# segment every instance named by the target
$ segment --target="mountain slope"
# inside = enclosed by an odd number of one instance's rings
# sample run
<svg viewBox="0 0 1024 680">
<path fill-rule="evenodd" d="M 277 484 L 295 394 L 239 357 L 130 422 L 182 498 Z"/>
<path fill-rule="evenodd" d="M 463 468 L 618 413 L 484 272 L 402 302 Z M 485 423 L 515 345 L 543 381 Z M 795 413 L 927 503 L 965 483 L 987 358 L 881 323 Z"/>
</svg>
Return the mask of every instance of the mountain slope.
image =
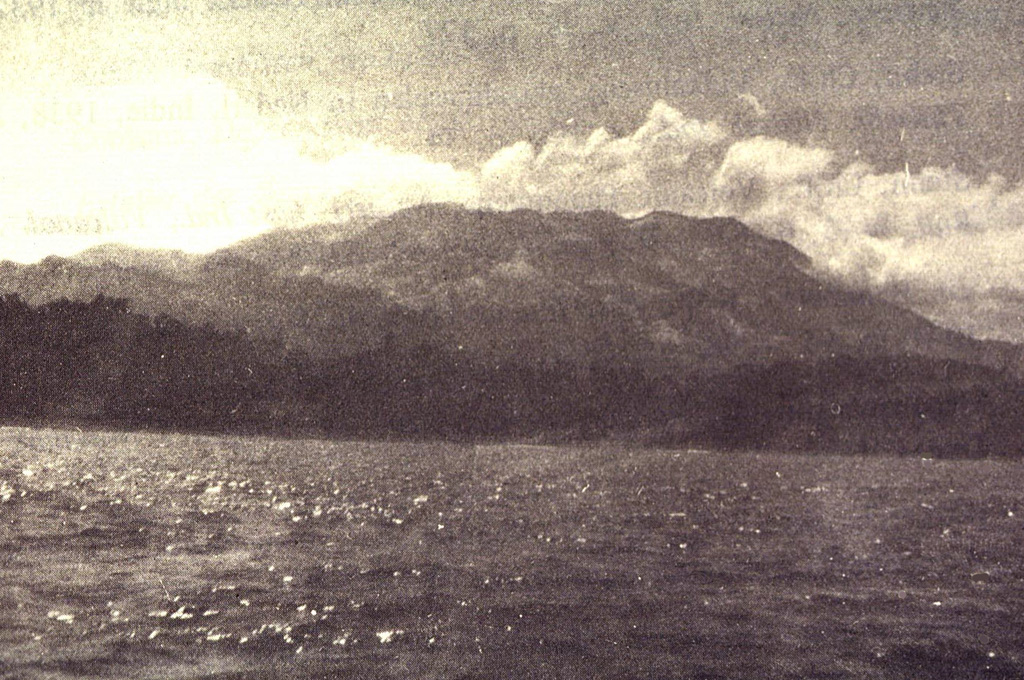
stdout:
<svg viewBox="0 0 1024 680">
<path fill-rule="evenodd" d="M 171 276 L 185 276 L 202 262 L 204 256 L 176 250 L 140 248 L 118 244 L 105 244 L 87 249 L 75 255 L 73 259 L 76 263 L 89 266 L 116 265 L 123 268 L 135 268 L 157 272 Z"/>
<path fill-rule="evenodd" d="M 72 259 L 50 257 L 35 265 L 18 265 L 8 262 L 0 263 L 0 294 L 19 293 L 29 304 L 42 304 L 63 298 L 88 302 L 98 295 L 128 299 L 134 311 L 152 316 L 167 315 L 194 325 L 209 325 L 220 330 L 246 332 L 279 350 L 294 350 L 321 356 L 358 352 L 390 335 L 405 337 L 431 331 L 418 313 L 389 303 L 377 292 L 329 285 L 314 277 L 286 277 L 274 275 L 255 263 L 220 252 L 197 261 L 186 273 L 169 273 L 161 267 L 151 268 L 104 263 L 98 265 L 82 264 Z"/>
<path fill-rule="evenodd" d="M 718 369 L 736 364 L 820 358 L 841 354 L 860 356 L 912 354 L 998 366 L 1016 365 L 1018 351 L 1010 346 L 978 342 L 945 330 L 896 305 L 815 279 L 807 258 L 787 244 L 762 237 L 733 219 L 700 220 L 661 212 L 631 221 L 609 213 L 474 212 L 456 206 L 428 205 L 401 211 L 347 238 L 311 239 L 312 246 L 289 250 L 289 257 L 275 264 L 271 248 L 248 247 L 244 256 L 266 264 L 278 275 L 296 274 L 296 259 L 305 271 L 333 285 L 375 289 L 402 305 L 443 317 L 453 341 L 487 356 L 525 355 L 576 362 L 609 357 L 676 369 Z"/>
</svg>

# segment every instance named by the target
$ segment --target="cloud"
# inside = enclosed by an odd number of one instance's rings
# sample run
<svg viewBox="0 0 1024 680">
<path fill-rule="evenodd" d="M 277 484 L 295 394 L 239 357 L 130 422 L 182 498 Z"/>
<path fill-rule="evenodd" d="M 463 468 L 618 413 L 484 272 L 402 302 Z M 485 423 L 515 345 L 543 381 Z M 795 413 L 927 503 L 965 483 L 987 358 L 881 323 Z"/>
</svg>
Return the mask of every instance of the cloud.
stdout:
<svg viewBox="0 0 1024 680">
<path fill-rule="evenodd" d="M 862 162 L 840 167 L 834 151 L 763 136 L 744 137 L 717 123 L 691 120 L 665 103 L 657 103 L 640 129 L 619 138 L 600 128 L 585 138 L 557 136 L 539 148 L 522 141 L 499 151 L 480 170 L 480 193 L 483 204 L 504 208 L 521 207 L 576 210 L 602 208 L 633 216 L 656 210 L 672 210 L 691 214 L 735 216 L 768 236 L 783 239 L 805 252 L 819 270 L 851 285 L 876 290 L 895 285 L 934 290 L 980 292 L 995 288 L 1024 291 L 1024 189 L 995 176 L 980 181 L 951 168 L 932 167 L 895 173 L 880 173 Z"/>
<path fill-rule="evenodd" d="M 757 206 L 783 189 L 821 177 L 831 169 L 833 152 L 823 149 L 804 147 L 781 140 L 759 137 L 736 141 L 730 146 L 713 180 L 714 199 L 719 205 L 717 212 L 744 213 Z"/>
<path fill-rule="evenodd" d="M 304 152 L 300 140 L 283 135 L 220 80 L 179 73 L 166 73 L 159 77 L 88 86 L 51 84 L 47 90 L 23 88 L 10 94 L 0 112 L 0 229 L 5 241 L 1 257 L 29 261 L 51 253 L 67 254 L 100 242 L 115 241 L 144 246 L 209 250 L 278 225 L 343 220 L 358 214 L 380 214 L 427 201 L 472 201 L 477 193 L 474 175 L 363 140 L 337 140 L 333 155 L 317 158 Z"/>
<path fill-rule="evenodd" d="M 293 109 L 256 106 L 270 85 L 255 77 L 231 83 L 204 74 L 220 63 L 219 72 L 237 71 L 222 64 L 251 52 L 252 32 L 195 11 L 196 2 L 164 2 L 157 13 L 139 15 L 121 2 L 57 3 L 0 14 L 0 89 L 5 93 L 0 99 L 0 257 L 29 262 L 50 254 L 70 254 L 98 243 L 116 241 L 142 246 L 210 250 L 283 223 L 296 226 L 312 222 L 341 221 L 360 214 L 381 214 L 426 201 L 473 202 L 477 195 L 477 175 L 372 141 L 321 133 L 313 146 L 298 130 L 312 131 L 316 121 L 286 119 Z M 322 86 L 322 78 L 299 72 L 300 81 L 307 75 L 311 87 Z M 284 64 L 294 55 L 278 55 Z"/>
<path fill-rule="evenodd" d="M 807 191 L 780 191 L 744 217 L 768 232 L 785 237 L 813 257 L 821 267 L 858 286 L 881 287 L 895 284 L 954 290 L 985 290 L 992 287 L 1024 288 L 1024 189 L 1009 186 L 1002 178 L 994 176 L 984 181 L 973 180 L 952 169 L 927 168 L 916 174 L 897 173 L 877 174 L 862 166 L 851 166 L 836 178 L 816 184 Z"/>
<path fill-rule="evenodd" d="M 566 210 L 607 209 L 626 215 L 639 215 L 655 210 L 671 210 L 690 213 L 744 213 L 765 201 L 769 196 L 792 185 L 805 183 L 831 171 L 834 154 L 829 150 L 804 147 L 781 140 L 762 137 L 736 139 L 722 124 L 691 119 L 661 101 L 654 105 L 644 123 L 629 136 L 616 137 L 602 127 L 585 138 L 562 135 L 551 138 L 539 149 L 524 141 L 499 150 L 482 166 L 480 184 L 481 202 L 498 208 L 525 207 Z"/>
<path fill-rule="evenodd" d="M 606 209 L 627 215 L 647 213 L 653 205 L 668 205 L 683 210 L 699 208 L 706 202 L 704 179 L 728 134 L 720 125 L 689 119 L 663 102 L 657 102 L 645 122 L 631 135 L 617 138 L 604 128 L 596 130 L 585 139 L 564 135 L 554 137 L 539 149 L 528 143 L 521 142 L 500 150 L 483 165 L 480 172 L 480 199 L 483 204 L 501 208 L 524 207 L 573 210 Z"/>
</svg>

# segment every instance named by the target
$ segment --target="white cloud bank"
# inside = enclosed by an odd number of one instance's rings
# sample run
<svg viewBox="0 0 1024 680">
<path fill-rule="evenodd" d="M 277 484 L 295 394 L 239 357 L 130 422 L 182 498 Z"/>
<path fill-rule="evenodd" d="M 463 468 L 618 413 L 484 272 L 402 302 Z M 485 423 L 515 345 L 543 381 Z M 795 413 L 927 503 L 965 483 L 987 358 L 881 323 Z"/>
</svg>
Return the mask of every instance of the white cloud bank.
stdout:
<svg viewBox="0 0 1024 680">
<path fill-rule="evenodd" d="M 148 247 L 171 247 L 197 251 L 209 250 L 278 225 L 342 220 L 354 214 L 383 213 L 427 201 L 471 202 L 477 193 L 473 174 L 362 140 L 337 140 L 333 156 L 319 160 L 302 152 L 301 143 L 278 132 L 230 89 L 215 79 L 171 73 L 155 78 L 92 86 L 65 85 L 7 91 L 0 107 L 0 257 L 29 262 L 49 254 L 68 254 L 100 242 L 116 241 Z"/>
<path fill-rule="evenodd" d="M 616 139 L 601 129 L 586 138 L 556 137 L 537 149 L 523 142 L 501 150 L 482 167 L 480 181 L 481 202 L 498 207 L 524 206 L 545 209 L 610 209 L 629 216 L 656 210 L 672 210 L 691 214 L 735 216 L 765 234 L 788 241 L 809 255 L 819 268 L 857 286 L 875 288 L 897 283 L 936 289 L 983 292 L 991 288 L 1024 289 L 1024 190 L 996 176 L 978 182 L 951 168 L 929 168 L 892 174 L 878 173 L 862 162 L 840 167 L 832 151 L 764 137 L 737 137 L 717 124 L 690 120 L 664 103 L 655 104 L 646 122 L 634 134 Z"/>
<path fill-rule="evenodd" d="M 495 207 L 508 208 L 527 206 L 542 209 L 608 209 L 624 214 L 638 214 L 669 205 L 682 210 L 700 209 L 708 200 L 703 180 L 714 167 L 713 159 L 707 155 L 727 139 L 727 132 L 717 124 L 690 120 L 666 104 L 660 102 L 655 104 L 644 124 L 628 137 L 616 138 L 602 127 L 583 140 L 564 135 L 553 138 L 539 150 L 524 141 L 503 149 L 482 165 L 480 176 L 481 202 Z"/>
</svg>

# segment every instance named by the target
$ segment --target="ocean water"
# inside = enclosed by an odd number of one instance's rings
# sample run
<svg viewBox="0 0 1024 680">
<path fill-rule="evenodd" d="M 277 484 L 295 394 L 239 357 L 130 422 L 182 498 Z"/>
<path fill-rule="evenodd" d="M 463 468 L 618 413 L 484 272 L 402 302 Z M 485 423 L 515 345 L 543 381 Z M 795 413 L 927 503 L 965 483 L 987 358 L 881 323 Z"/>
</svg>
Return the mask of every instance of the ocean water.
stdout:
<svg viewBox="0 0 1024 680">
<path fill-rule="evenodd" d="M 355 442 L 2 428 L 0 432 L 0 678 L 1023 678 L 1024 663 L 1024 466 L 1010 461 L 955 461 L 655 450 L 615 445 L 576 447 Z"/>
</svg>

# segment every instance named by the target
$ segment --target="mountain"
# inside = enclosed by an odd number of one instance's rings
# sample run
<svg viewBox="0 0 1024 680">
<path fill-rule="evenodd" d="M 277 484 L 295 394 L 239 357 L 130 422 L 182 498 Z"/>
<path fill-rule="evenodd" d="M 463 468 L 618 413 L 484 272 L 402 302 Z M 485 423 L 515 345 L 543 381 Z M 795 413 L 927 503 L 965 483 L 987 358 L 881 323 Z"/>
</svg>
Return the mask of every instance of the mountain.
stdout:
<svg viewBox="0 0 1024 680">
<path fill-rule="evenodd" d="M 130 299 L 134 310 L 228 330 L 242 330 L 285 347 L 329 358 L 397 339 L 434 342 L 488 360 L 523 361 L 584 367 L 594 362 L 615 362 L 654 374 L 724 371 L 735 365 L 823 359 L 843 355 L 864 357 L 913 355 L 1018 370 L 1021 351 L 1008 343 L 982 342 L 943 329 L 896 304 L 816 278 L 806 257 L 785 242 L 765 238 L 732 219 L 696 219 L 662 212 L 631 220 L 606 212 L 560 213 L 475 211 L 452 205 L 423 205 L 375 221 L 276 230 L 205 256 L 113 246 L 94 248 L 68 259 L 50 257 L 35 265 L 0 264 L 0 293 L 18 293 L 29 303 L 40 304 L 64 297 L 88 301 L 98 294 Z"/>
<path fill-rule="evenodd" d="M 123 268 L 132 268 L 156 271 L 170 275 L 185 276 L 203 261 L 203 256 L 178 250 L 140 248 L 118 244 L 103 244 L 85 250 L 74 256 L 73 260 L 81 265 L 98 266 L 106 264 L 116 265 Z"/>
<path fill-rule="evenodd" d="M 274 241 L 223 251 L 266 264 L 277 276 L 312 275 L 331 285 L 375 290 L 401 305 L 443 318 L 452 342 L 485 356 L 526 356 L 577 363 L 613 357 L 647 366 L 683 370 L 719 369 L 738 364 L 823 358 L 838 355 L 868 356 L 909 354 L 995 366 L 1016 366 L 1021 352 L 1009 344 L 983 343 L 943 329 L 897 305 L 815 278 L 808 259 L 787 243 L 766 238 L 732 219 L 697 219 L 659 212 L 633 221 L 604 212 L 560 213 L 473 211 L 450 205 L 428 205 L 404 210 L 342 239 L 317 226 L 307 248 L 293 247 L 285 258 L 274 261 Z"/>
<path fill-rule="evenodd" d="M 135 311 L 228 330 L 241 330 L 291 349 L 331 358 L 397 339 L 435 342 L 489 360 L 528 361 L 584 367 L 596 361 L 626 364 L 652 374 L 720 371 L 736 365 L 823 359 L 842 355 L 863 357 L 912 355 L 1018 370 L 1021 350 L 1007 343 L 981 342 L 941 328 L 896 304 L 816 278 L 806 257 L 784 242 L 765 238 L 732 219 L 697 219 L 657 212 L 635 220 L 604 212 L 560 213 L 475 211 L 452 205 L 426 205 L 401 211 L 377 221 L 273 231 L 205 256 L 111 246 L 90 249 L 70 259 L 50 257 L 35 265 L 0 264 L 0 293 L 18 293 L 32 305 L 63 298 L 89 300 L 98 294 L 129 299 Z"/>
<path fill-rule="evenodd" d="M 297 228 L 278 228 L 241 241 L 224 250 L 241 258 L 269 268 L 280 274 L 297 275 L 319 272 L 318 263 L 332 261 L 341 243 L 373 225 L 376 219 L 355 219 L 341 224 L 320 224 Z"/>
<path fill-rule="evenodd" d="M 978 340 L 946 330 L 894 303 L 816 277 L 807 258 L 785 242 L 765 238 L 733 219 L 699 219 L 661 212 L 630 220 L 607 212 L 561 213 L 476 211 L 449 205 L 424 205 L 371 222 L 274 231 L 202 257 L 113 247 L 92 250 L 74 258 L 48 258 L 35 265 L 0 264 L 0 293 L 21 295 L 14 309 L 33 304 L 44 327 L 55 299 L 92 300 L 97 294 L 126 300 L 127 328 L 167 327 L 169 317 L 186 324 L 180 340 L 207 376 L 238 373 L 227 351 L 210 366 L 201 362 L 203 337 L 224 347 L 246 338 L 245 353 L 266 378 L 223 388 L 251 410 L 221 412 L 205 401 L 206 423 L 300 423 L 326 432 L 450 436 L 631 436 L 649 441 L 731 447 L 965 455 L 1024 455 L 1015 433 L 1024 422 L 1021 347 Z M 145 366 L 161 341 L 139 330 L 149 349 L 126 348 Z"/>
<path fill-rule="evenodd" d="M 187 268 L 166 267 L 166 261 L 135 261 L 129 266 L 108 262 L 95 264 L 73 258 L 49 257 L 34 265 L 19 265 L 9 262 L 0 263 L 0 294 L 18 294 L 30 304 L 43 304 L 63 298 L 88 302 L 98 295 L 129 300 L 132 311 L 152 316 L 166 315 L 193 325 L 208 325 L 221 331 L 240 331 L 253 335 L 277 350 L 299 351 L 321 356 L 355 352 L 376 344 L 389 335 L 408 337 L 430 332 L 420 314 L 388 302 L 375 290 L 329 285 L 316 277 L 278 276 L 257 263 L 228 253 L 215 253 L 189 263 Z"/>
</svg>

